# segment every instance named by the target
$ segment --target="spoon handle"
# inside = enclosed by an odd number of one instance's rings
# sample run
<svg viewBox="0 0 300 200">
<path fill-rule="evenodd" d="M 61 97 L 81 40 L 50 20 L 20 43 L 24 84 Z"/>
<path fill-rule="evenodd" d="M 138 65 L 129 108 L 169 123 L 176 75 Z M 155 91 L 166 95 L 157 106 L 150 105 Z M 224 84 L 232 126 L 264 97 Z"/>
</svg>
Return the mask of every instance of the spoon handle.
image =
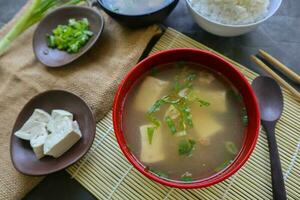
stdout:
<svg viewBox="0 0 300 200">
<path fill-rule="evenodd" d="M 272 122 L 262 121 L 262 125 L 263 125 L 266 131 L 268 140 L 269 150 L 270 155 L 271 171 L 272 178 L 273 198 L 275 200 L 285 200 L 287 199 L 283 176 L 281 166 L 277 145 L 275 134 L 275 128 L 276 122 Z"/>
</svg>

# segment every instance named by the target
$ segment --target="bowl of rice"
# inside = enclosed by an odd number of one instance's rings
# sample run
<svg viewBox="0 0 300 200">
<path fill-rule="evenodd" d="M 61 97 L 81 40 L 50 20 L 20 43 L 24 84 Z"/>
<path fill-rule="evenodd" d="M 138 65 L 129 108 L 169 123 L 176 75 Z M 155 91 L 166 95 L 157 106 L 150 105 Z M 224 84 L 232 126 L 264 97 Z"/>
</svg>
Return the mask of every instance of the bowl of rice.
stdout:
<svg viewBox="0 0 300 200">
<path fill-rule="evenodd" d="M 209 32 L 216 35 L 228 37 L 232 36 L 236 36 L 244 34 L 254 29 L 260 24 L 275 14 L 275 13 L 279 8 L 283 0 L 186 0 L 188 9 L 192 16 L 200 27 Z"/>
</svg>

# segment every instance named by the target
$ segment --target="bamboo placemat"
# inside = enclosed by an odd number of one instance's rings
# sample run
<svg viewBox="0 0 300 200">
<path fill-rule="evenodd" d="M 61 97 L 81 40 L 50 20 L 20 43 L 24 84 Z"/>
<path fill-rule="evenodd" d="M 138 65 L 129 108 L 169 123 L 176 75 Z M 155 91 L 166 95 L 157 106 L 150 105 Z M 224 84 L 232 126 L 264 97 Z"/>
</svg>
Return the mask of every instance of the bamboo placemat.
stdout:
<svg viewBox="0 0 300 200">
<path fill-rule="evenodd" d="M 242 169 L 230 178 L 223 182 L 209 188 L 193 190 L 184 190 L 169 188 L 153 182 L 141 175 L 125 158 L 118 147 L 113 130 L 111 118 L 111 112 L 104 119 L 97 124 L 97 134 L 93 145 L 88 154 L 74 165 L 67 169 L 70 174 L 93 194 L 100 199 L 118 199 L 123 200 L 128 199 L 132 200 L 137 199 L 208 199 L 212 200 L 219 199 L 226 199 L 230 200 L 241 199 L 272 199 L 271 177 L 267 142 L 265 132 L 261 130 L 257 146 L 249 160 Z M 285 105 L 283 115 L 276 128 L 276 133 L 284 175 L 288 198 L 298 200 L 300 199 L 300 132 L 300 125 L 299 120 L 300 106 L 285 89 L 284 92 Z M 207 47 L 176 31 L 169 28 L 153 48 L 152 53 L 162 50 L 179 47 L 189 47 L 209 50 L 214 51 Z M 225 58 L 242 71 L 249 81 L 253 80 L 257 74 L 237 63 L 223 56 Z"/>
</svg>

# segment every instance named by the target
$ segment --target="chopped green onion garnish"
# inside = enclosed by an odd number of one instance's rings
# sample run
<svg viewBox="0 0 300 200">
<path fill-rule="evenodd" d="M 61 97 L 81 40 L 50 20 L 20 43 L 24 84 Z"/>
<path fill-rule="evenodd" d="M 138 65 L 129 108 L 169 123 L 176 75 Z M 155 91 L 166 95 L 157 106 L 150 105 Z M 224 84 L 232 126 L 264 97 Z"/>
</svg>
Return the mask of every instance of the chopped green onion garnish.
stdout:
<svg viewBox="0 0 300 200">
<path fill-rule="evenodd" d="M 159 127 L 160 125 L 160 121 L 152 114 L 148 114 L 147 112 L 146 116 L 147 120 L 151 122 L 154 126 Z"/>
<path fill-rule="evenodd" d="M 247 126 L 248 124 L 248 117 L 246 108 L 244 108 L 246 107 L 242 108 L 242 121 L 244 126 Z"/>
<path fill-rule="evenodd" d="M 180 180 L 185 182 L 189 182 L 193 181 L 192 174 L 188 172 L 184 173 L 181 177 Z"/>
<path fill-rule="evenodd" d="M 242 96 L 238 93 L 232 89 L 231 89 L 227 91 L 227 95 L 230 97 L 231 97 L 240 102 L 242 101 Z"/>
<path fill-rule="evenodd" d="M 58 25 L 52 32 L 52 34 L 47 36 L 48 42 L 48 46 L 51 48 L 57 48 L 57 49 L 66 51 L 69 53 L 78 53 L 81 48 L 85 45 L 92 36 L 93 34 L 94 33 L 88 30 L 89 26 L 89 21 L 85 18 L 84 18 L 80 20 L 73 19 L 69 19 L 68 25 Z"/>
<path fill-rule="evenodd" d="M 153 137 L 155 129 L 155 127 L 148 127 L 147 130 L 147 135 L 149 144 L 152 144 Z"/>
<path fill-rule="evenodd" d="M 210 103 L 206 101 L 199 99 L 196 100 L 200 103 L 201 108 L 203 106 L 205 106 L 206 107 L 210 105 Z"/>
<path fill-rule="evenodd" d="M 165 118 L 165 120 L 170 130 L 173 135 L 177 132 L 175 124 L 173 120 L 168 116 Z"/>
<path fill-rule="evenodd" d="M 165 173 L 160 171 L 153 168 L 149 168 L 149 171 L 160 177 L 167 178 L 168 178 L 168 174 Z"/>
<path fill-rule="evenodd" d="M 215 169 L 214 171 L 217 172 L 219 172 L 226 168 L 227 166 L 231 164 L 232 160 L 228 160 L 224 162 L 216 168 Z"/>
<path fill-rule="evenodd" d="M 188 156 L 191 155 L 191 154 L 195 147 L 196 142 L 194 140 L 190 139 L 186 140 L 188 139 L 185 139 L 180 141 L 178 151 L 179 155 L 184 155 Z"/>
<path fill-rule="evenodd" d="M 238 153 L 238 149 L 234 143 L 229 141 L 225 142 L 225 147 L 227 151 L 231 154 L 236 155 Z"/>
</svg>

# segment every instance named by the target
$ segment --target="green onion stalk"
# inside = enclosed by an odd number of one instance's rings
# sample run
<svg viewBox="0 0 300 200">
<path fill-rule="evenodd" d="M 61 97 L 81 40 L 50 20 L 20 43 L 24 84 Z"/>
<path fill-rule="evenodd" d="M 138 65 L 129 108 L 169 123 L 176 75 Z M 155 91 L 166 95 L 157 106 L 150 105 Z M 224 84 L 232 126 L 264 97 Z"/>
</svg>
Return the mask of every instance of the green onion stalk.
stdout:
<svg viewBox="0 0 300 200">
<path fill-rule="evenodd" d="M 0 56 L 2 56 L 9 47 L 12 42 L 26 30 L 33 25 L 41 20 L 48 12 L 50 10 L 57 7 L 65 5 L 75 5 L 87 1 L 85 0 L 33 0 L 31 3 L 30 7 L 25 12 L 23 15 L 15 24 L 10 30 L 4 37 L 0 38 Z"/>
</svg>

